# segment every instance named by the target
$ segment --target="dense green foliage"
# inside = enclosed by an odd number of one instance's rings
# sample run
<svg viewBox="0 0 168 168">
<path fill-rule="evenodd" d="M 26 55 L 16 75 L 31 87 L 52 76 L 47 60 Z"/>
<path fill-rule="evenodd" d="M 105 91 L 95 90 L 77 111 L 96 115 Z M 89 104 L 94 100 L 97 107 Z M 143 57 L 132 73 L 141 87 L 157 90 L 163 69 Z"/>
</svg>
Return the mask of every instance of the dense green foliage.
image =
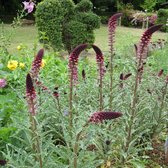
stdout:
<svg viewBox="0 0 168 168">
<path fill-rule="evenodd" d="M 60 50 L 61 48 L 65 48 L 69 52 L 76 46 L 79 44 L 84 43 L 88 43 L 93 44 L 94 40 L 93 30 L 101 25 L 100 24 L 99 17 L 95 14 L 91 12 L 91 11 L 93 7 L 92 3 L 88 0 L 83 0 L 75 6 L 73 2 L 70 0 L 63 1 L 53 0 L 47 0 L 38 4 L 36 12 L 36 21 L 40 36 L 41 42 L 49 43 L 49 45 L 51 45 L 54 50 Z M 45 33 L 45 39 L 41 36 Z"/>
<path fill-rule="evenodd" d="M 160 24 L 163 24 L 162 30 L 166 32 L 168 31 L 168 25 L 166 25 L 168 22 L 167 18 L 168 20 L 168 9 L 159 9 L 158 14 L 158 18 L 157 22 Z"/>
<path fill-rule="evenodd" d="M 163 152 L 163 142 L 166 138 L 165 132 L 167 116 L 167 95 L 164 91 L 165 85 L 165 80 L 167 73 L 167 58 L 168 48 L 166 46 L 161 49 L 156 49 L 150 53 L 144 66 L 144 71 L 139 86 L 136 104 L 136 113 L 133 125 L 132 137 L 127 152 L 123 148 L 127 139 L 127 130 L 130 123 L 130 106 L 133 99 L 133 90 L 135 82 L 136 68 L 135 54 L 133 44 L 138 42 L 140 36 L 141 30 L 124 28 L 117 29 L 114 63 L 114 69 L 113 110 L 122 112 L 123 116 L 115 121 L 108 121 L 97 124 L 91 123 L 84 127 L 83 126 L 93 112 L 98 111 L 99 97 L 99 89 L 97 65 L 95 59 L 95 54 L 91 53 L 91 57 L 79 59 L 78 70 L 78 84 L 74 86 L 73 105 L 73 127 L 70 131 L 68 114 L 69 110 L 69 78 L 68 59 L 60 57 L 60 53 L 45 50 L 44 58 L 46 62 L 45 66 L 40 68 L 39 80 L 51 91 L 44 90 L 39 86 L 34 83 L 37 95 L 37 113 L 35 117 L 37 124 L 37 132 L 40 142 L 41 154 L 43 162 L 43 168 L 57 168 L 74 167 L 73 163 L 73 159 L 77 156 L 78 162 L 78 167 L 85 168 L 105 167 L 110 164 L 111 167 L 130 167 L 134 168 L 141 167 L 158 167 L 163 166 L 162 162 L 153 162 L 152 158 L 157 159 L 156 152 L 149 156 L 148 154 L 152 149 L 152 144 L 156 137 L 159 146 L 159 151 Z M 0 159 L 8 161 L 6 167 L 27 167 L 40 168 L 39 163 L 34 156 L 37 154 L 33 149 L 34 140 L 32 134 L 27 103 L 25 97 L 25 78 L 31 67 L 34 56 L 38 50 L 35 44 L 33 49 L 22 45 L 18 51 L 15 49 L 15 54 L 7 52 L 9 48 L 7 47 L 6 42 L 1 40 L 0 51 L 0 77 L 6 79 L 7 84 L 4 88 L 0 88 L 0 108 Z M 105 112 L 109 107 L 109 77 L 110 71 L 107 66 L 106 72 L 103 78 L 103 103 Z M 103 52 L 107 53 L 108 49 L 104 47 L 107 40 L 107 27 L 102 26 L 98 34 L 100 43 L 97 45 L 102 48 Z M 12 70 L 6 67 L 9 60 L 16 60 L 25 63 L 25 68 L 18 67 Z M 31 27 L 27 27 L 26 31 L 24 32 L 25 36 L 21 36 L 21 31 L 18 33 L 14 43 L 15 47 L 19 36 L 27 42 L 26 35 L 30 33 L 36 34 L 30 31 Z M 82 134 L 77 142 L 78 146 L 77 155 L 76 154 L 74 148 L 77 136 L 82 129 Z M 56 98 L 52 94 L 56 90 L 53 88 L 58 88 L 59 100 L 59 106 Z M 121 73 L 125 74 L 132 73 L 130 77 L 121 81 Z M 158 76 L 159 69 L 164 69 L 163 75 Z M 8 37 L 4 34 L 1 34 L 0 38 L 4 39 Z M 85 79 L 81 75 L 84 69 L 86 74 Z M 108 61 L 109 54 L 105 54 L 105 60 Z M 10 30 L 6 27 L 0 33 Z M 87 28 L 80 25 L 83 31 Z M 125 159 L 125 163 L 121 162 L 121 158 Z M 159 32 L 158 36 L 165 36 Z M 75 25 L 73 21 L 68 23 Z M 79 33 L 76 32 L 76 39 Z M 90 55 L 90 51 L 86 56 Z M 163 98 L 164 92 L 166 96 Z M 155 136 L 154 140 L 151 136 Z"/>
</svg>

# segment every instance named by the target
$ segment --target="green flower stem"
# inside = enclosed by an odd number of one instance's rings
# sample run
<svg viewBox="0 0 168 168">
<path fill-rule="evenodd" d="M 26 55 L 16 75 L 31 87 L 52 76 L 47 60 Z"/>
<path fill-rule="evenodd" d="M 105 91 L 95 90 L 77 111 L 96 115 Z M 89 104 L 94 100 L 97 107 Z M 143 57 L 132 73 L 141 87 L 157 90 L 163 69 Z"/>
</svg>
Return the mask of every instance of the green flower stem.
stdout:
<svg viewBox="0 0 168 168">
<path fill-rule="evenodd" d="M 74 148 L 73 150 L 74 154 L 73 167 L 76 168 L 77 168 L 78 152 L 78 148 L 79 144 L 78 146 L 80 138 L 83 132 L 85 127 L 88 126 L 88 121 L 83 127 L 83 128 L 76 136 L 76 138 Z"/>
<path fill-rule="evenodd" d="M 102 111 L 103 109 L 103 100 L 102 87 L 103 83 L 102 82 L 102 77 L 101 72 L 100 72 L 99 71 L 100 77 L 99 90 L 99 96 L 100 108 L 99 106 L 100 109 L 98 110 Z M 100 69 L 99 67 L 100 71 L 101 71 L 101 68 Z M 98 66 L 100 67 L 100 65 Z M 101 63 L 100 62 L 100 64 L 101 64 Z"/>
<path fill-rule="evenodd" d="M 32 114 L 35 114 L 35 109 L 33 104 L 32 106 L 32 113 L 30 113 L 29 118 L 30 116 L 30 120 L 32 135 L 32 142 L 33 140 L 32 145 L 33 150 L 35 153 L 35 159 L 37 162 L 38 160 L 40 164 L 40 168 L 44 167 L 43 166 L 42 161 L 41 150 L 40 145 L 40 141 L 39 136 L 37 132 L 37 124 L 35 118 L 36 117 Z"/>
<path fill-rule="evenodd" d="M 113 91 L 112 93 L 113 87 L 113 60 L 114 56 L 113 49 L 111 50 L 110 61 L 110 99 L 109 104 L 110 110 L 112 110 L 112 106 L 113 96 Z"/>
<path fill-rule="evenodd" d="M 73 74 L 71 71 L 70 78 L 70 88 L 69 101 L 69 127 L 71 131 L 72 126 L 72 122 L 73 118 L 72 110 L 73 104 L 72 106 L 73 98 Z M 73 68 L 72 69 L 73 71 Z"/>
<path fill-rule="evenodd" d="M 139 70 L 141 66 L 142 62 L 141 64 L 142 60 L 142 57 L 140 57 L 136 72 L 135 85 L 134 84 L 133 96 L 132 105 L 130 110 L 131 110 L 130 116 L 131 115 L 129 123 L 128 128 L 126 128 L 126 132 L 128 132 L 126 139 L 126 143 L 124 147 L 124 152 L 127 153 L 128 151 L 129 146 L 132 138 L 132 131 L 134 123 L 134 121 L 136 113 L 137 96 L 137 93 L 139 81 L 139 75 L 141 75 Z M 124 157 L 122 160 L 123 164 L 125 161 Z"/>
</svg>

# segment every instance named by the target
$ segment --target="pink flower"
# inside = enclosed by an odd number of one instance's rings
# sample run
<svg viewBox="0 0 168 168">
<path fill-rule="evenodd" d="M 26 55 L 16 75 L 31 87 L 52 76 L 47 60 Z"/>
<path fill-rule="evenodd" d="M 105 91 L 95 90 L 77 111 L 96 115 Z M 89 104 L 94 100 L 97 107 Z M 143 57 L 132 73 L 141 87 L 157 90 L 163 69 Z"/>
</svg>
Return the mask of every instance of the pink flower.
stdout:
<svg viewBox="0 0 168 168">
<path fill-rule="evenodd" d="M 89 120 L 89 122 L 96 123 L 100 123 L 104 121 L 102 120 L 109 120 L 117 118 L 123 115 L 121 114 L 123 113 L 117 112 L 96 112 L 92 114 Z"/>
<path fill-rule="evenodd" d="M 7 84 L 6 80 L 4 79 L 0 79 L 0 88 L 4 88 Z"/>
<path fill-rule="evenodd" d="M 30 0 L 29 2 L 26 1 L 22 2 L 24 5 L 24 10 L 28 10 L 28 13 L 31 13 L 33 11 L 35 4 L 35 3 Z"/>
</svg>

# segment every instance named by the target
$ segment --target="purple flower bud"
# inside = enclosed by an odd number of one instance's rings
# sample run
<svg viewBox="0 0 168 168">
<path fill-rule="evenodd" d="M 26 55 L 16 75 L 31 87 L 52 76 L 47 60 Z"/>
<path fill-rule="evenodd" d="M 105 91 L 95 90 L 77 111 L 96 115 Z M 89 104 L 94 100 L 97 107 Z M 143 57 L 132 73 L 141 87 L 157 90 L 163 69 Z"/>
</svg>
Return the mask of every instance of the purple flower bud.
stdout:
<svg viewBox="0 0 168 168">
<path fill-rule="evenodd" d="M 4 166 L 8 163 L 7 162 L 6 160 L 0 160 L 0 166 Z"/>
<path fill-rule="evenodd" d="M 53 95 L 55 98 L 59 98 L 58 87 L 55 87 L 54 90 Z"/>
<path fill-rule="evenodd" d="M 162 69 L 161 69 L 158 74 L 157 76 L 160 77 L 162 76 L 164 70 Z"/>
<path fill-rule="evenodd" d="M 124 76 L 122 72 L 120 75 L 120 80 L 124 80 Z"/>
<path fill-rule="evenodd" d="M 0 79 L 0 88 L 4 88 L 7 84 L 6 80 L 4 79 Z"/>
<path fill-rule="evenodd" d="M 83 68 L 82 73 L 82 77 L 84 81 L 86 77 L 86 75 L 85 70 Z"/>
<path fill-rule="evenodd" d="M 128 79 L 132 74 L 133 73 L 129 73 L 124 76 L 124 80 Z"/>
</svg>

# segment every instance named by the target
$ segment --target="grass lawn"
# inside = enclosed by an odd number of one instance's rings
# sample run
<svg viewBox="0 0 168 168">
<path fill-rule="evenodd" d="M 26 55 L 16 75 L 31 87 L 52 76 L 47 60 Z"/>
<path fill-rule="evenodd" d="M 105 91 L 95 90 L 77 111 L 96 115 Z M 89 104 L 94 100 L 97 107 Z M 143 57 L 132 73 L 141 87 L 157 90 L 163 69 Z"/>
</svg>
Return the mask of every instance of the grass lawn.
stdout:
<svg viewBox="0 0 168 168">
<path fill-rule="evenodd" d="M 34 44 L 37 43 L 38 39 L 37 38 L 37 30 L 35 26 L 27 26 L 17 28 L 15 31 L 13 31 L 10 25 L 5 25 L 5 30 L 8 34 L 12 31 L 13 32 L 11 43 L 9 50 L 10 52 L 14 52 L 14 54 L 17 50 L 17 46 L 21 43 L 28 46 L 29 47 L 33 47 Z M 123 27 L 118 27 L 116 31 L 117 32 L 116 36 L 116 40 L 115 49 L 116 47 L 117 51 L 124 52 L 125 48 L 131 47 L 132 46 L 139 41 L 140 37 L 144 30 L 140 29 L 131 28 Z M 95 33 L 95 44 L 101 48 L 105 53 L 108 52 L 108 30 L 107 26 L 103 25 L 102 24 L 101 28 L 96 30 Z M 158 32 L 153 35 L 153 40 L 155 40 L 159 38 L 163 39 L 167 38 L 167 34 L 166 33 Z"/>
</svg>

